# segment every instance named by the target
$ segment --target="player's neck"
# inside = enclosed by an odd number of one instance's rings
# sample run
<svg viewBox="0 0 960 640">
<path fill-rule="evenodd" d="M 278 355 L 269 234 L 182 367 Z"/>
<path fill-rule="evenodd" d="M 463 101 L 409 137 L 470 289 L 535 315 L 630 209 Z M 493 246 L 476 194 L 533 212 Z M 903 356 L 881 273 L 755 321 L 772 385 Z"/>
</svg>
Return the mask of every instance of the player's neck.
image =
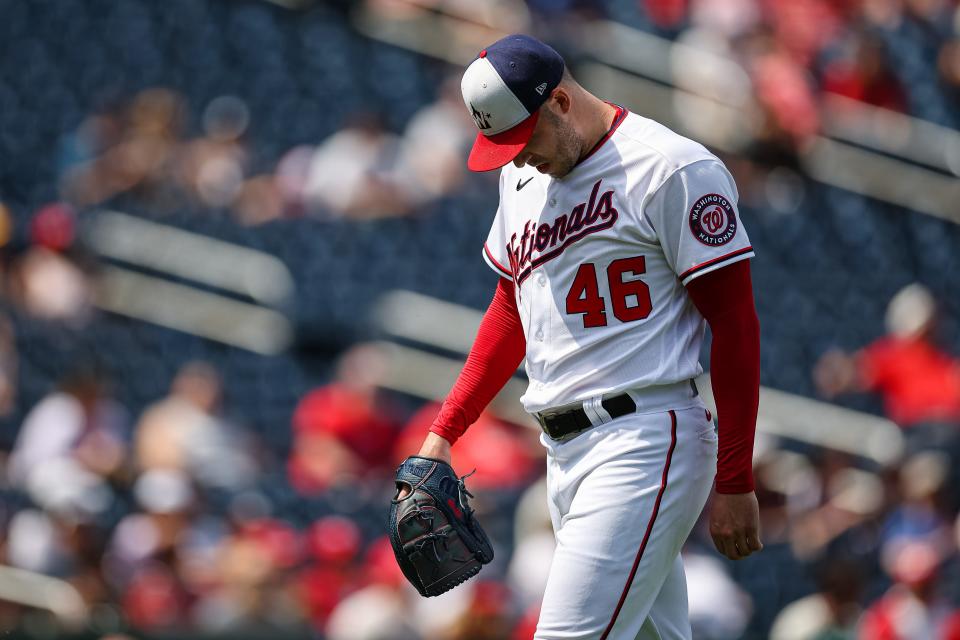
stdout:
<svg viewBox="0 0 960 640">
<path fill-rule="evenodd" d="M 617 110 L 614 106 L 588 93 L 588 99 L 584 101 L 583 110 L 580 116 L 580 120 L 583 124 L 583 129 L 580 133 L 583 141 L 583 148 L 581 152 L 581 158 L 591 152 L 596 146 L 609 132 L 616 118 Z"/>
</svg>

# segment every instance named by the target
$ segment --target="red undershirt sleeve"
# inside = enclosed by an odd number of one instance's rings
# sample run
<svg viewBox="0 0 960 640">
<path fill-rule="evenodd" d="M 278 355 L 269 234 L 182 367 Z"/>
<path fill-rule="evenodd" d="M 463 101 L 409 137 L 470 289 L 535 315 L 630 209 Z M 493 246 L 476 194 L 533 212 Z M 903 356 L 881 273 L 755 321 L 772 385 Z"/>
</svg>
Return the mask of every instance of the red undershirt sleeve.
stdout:
<svg viewBox="0 0 960 640">
<path fill-rule="evenodd" d="M 711 350 L 711 379 L 718 415 L 719 446 L 716 491 L 725 494 L 747 493 L 753 490 L 752 460 L 759 394 L 760 353 L 759 322 L 754 305 L 749 260 L 742 260 L 696 278 L 688 283 L 686 288 L 695 305 L 711 327 L 713 338 Z"/>
<path fill-rule="evenodd" d="M 513 281 L 501 277 L 492 301 L 483 317 L 476 337 L 465 364 L 457 380 L 443 404 L 430 430 L 453 444 L 479 416 L 484 409 L 514 373 L 525 355 L 526 348 L 523 330 L 515 300 Z"/>
</svg>

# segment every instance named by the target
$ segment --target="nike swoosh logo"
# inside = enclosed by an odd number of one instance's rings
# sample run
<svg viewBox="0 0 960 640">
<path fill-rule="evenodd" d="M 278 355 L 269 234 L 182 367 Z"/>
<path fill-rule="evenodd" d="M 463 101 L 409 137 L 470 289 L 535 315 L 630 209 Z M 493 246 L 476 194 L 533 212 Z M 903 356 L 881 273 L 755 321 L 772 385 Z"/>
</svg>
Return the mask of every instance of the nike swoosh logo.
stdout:
<svg viewBox="0 0 960 640">
<path fill-rule="evenodd" d="M 522 181 L 518 179 L 518 182 L 516 186 L 516 190 L 519 191 L 531 181 L 533 180 L 533 177 L 529 177 L 526 181 Z"/>
</svg>

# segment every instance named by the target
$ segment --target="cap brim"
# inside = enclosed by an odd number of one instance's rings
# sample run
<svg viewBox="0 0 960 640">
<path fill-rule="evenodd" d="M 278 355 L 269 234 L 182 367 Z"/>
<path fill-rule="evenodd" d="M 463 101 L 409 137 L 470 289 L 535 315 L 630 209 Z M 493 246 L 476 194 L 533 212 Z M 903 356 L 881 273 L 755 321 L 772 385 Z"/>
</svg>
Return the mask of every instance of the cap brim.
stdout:
<svg viewBox="0 0 960 640">
<path fill-rule="evenodd" d="M 470 170 L 477 172 L 490 171 L 501 167 L 512 161 L 526 145 L 531 137 L 539 116 L 539 109 L 515 126 L 503 132 L 490 136 L 478 133 L 468 158 L 467 165 Z"/>
</svg>

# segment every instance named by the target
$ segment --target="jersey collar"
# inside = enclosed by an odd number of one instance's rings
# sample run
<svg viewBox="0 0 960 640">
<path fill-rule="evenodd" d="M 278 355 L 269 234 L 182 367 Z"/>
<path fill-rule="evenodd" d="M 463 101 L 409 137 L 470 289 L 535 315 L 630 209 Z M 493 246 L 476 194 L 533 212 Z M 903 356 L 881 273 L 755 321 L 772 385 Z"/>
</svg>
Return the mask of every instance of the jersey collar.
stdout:
<svg viewBox="0 0 960 640">
<path fill-rule="evenodd" d="M 606 102 L 616 108 L 617 112 L 611 126 L 607 132 L 591 149 L 585 156 L 578 161 L 575 167 L 580 165 L 593 155 L 609 140 L 628 114 L 629 113 L 627 109 L 614 103 Z"/>
</svg>

